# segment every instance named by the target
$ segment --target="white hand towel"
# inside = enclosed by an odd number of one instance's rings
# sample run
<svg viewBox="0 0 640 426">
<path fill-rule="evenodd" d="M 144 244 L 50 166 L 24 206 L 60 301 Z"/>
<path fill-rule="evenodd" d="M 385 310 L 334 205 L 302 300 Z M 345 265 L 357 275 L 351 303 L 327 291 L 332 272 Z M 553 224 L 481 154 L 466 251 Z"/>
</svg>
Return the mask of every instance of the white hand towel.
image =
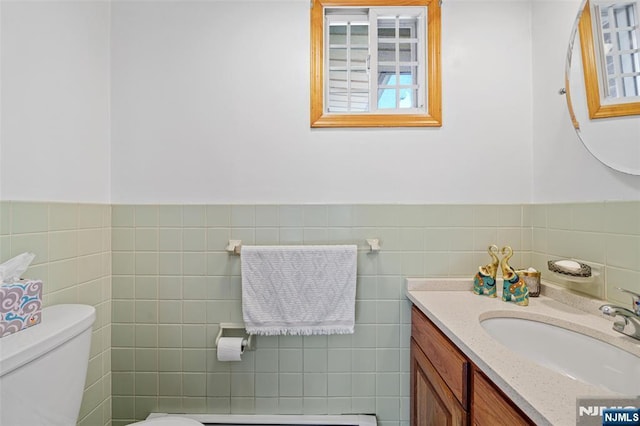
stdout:
<svg viewBox="0 0 640 426">
<path fill-rule="evenodd" d="M 242 295 L 243 316 L 247 332 L 251 334 L 266 335 L 304 335 L 327 334 L 349 334 L 354 332 L 357 259 L 357 245 L 328 245 L 326 246 L 242 246 L 241 255 Z"/>
</svg>

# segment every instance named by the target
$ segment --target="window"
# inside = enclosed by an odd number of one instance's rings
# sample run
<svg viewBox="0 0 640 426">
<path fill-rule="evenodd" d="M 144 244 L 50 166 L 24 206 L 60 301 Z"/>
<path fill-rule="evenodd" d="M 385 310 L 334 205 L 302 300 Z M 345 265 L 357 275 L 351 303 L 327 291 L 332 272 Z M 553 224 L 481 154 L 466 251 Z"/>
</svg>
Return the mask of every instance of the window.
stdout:
<svg viewBox="0 0 640 426">
<path fill-rule="evenodd" d="M 598 33 L 600 53 L 598 57 L 604 59 L 603 70 L 604 68 L 603 78 L 607 80 L 603 86 L 605 98 L 626 98 L 639 96 L 638 88 L 640 81 L 640 71 L 638 39 L 637 8 L 636 3 L 596 5 L 594 10 L 598 11 L 599 24 L 594 27 Z"/>
<path fill-rule="evenodd" d="M 348 1 L 314 0 L 311 15 L 311 127 L 433 126 L 441 126 L 440 17 L 439 5 L 433 0 L 352 0 Z"/>
<path fill-rule="evenodd" d="M 603 1 L 594 0 L 586 3 L 579 25 L 587 99 L 590 119 L 640 114 L 640 35 L 638 2 L 632 1 Z"/>
</svg>

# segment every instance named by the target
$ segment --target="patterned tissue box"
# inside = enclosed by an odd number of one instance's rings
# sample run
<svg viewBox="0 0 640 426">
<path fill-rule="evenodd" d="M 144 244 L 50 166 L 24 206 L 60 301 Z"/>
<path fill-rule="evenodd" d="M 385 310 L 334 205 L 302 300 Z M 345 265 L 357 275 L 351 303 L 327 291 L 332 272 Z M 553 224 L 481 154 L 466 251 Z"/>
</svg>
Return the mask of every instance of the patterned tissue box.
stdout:
<svg viewBox="0 0 640 426">
<path fill-rule="evenodd" d="M 41 280 L 21 280 L 17 282 L 0 284 L 0 338 L 20 331 L 37 324 L 41 322 L 42 300 L 42 292 L 43 284 Z"/>
</svg>

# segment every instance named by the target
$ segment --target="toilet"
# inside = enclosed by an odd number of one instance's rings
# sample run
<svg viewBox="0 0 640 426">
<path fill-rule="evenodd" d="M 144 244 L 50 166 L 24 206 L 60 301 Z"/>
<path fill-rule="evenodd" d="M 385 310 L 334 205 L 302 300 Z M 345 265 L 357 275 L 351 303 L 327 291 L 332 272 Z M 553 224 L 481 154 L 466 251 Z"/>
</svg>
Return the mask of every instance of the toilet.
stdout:
<svg viewBox="0 0 640 426">
<path fill-rule="evenodd" d="M 72 304 L 49 306 L 43 309 L 41 323 L 0 339 L 0 421 L 0 425 L 20 426 L 25 425 L 47 425 L 74 426 L 77 422 L 83 395 L 89 358 L 92 327 L 96 317 L 95 308 L 86 305 Z"/>
<path fill-rule="evenodd" d="M 169 415 L 163 416 L 151 418 L 143 421 L 130 424 L 129 426 L 203 426 L 203 424 L 195 420 L 183 417 Z"/>
</svg>

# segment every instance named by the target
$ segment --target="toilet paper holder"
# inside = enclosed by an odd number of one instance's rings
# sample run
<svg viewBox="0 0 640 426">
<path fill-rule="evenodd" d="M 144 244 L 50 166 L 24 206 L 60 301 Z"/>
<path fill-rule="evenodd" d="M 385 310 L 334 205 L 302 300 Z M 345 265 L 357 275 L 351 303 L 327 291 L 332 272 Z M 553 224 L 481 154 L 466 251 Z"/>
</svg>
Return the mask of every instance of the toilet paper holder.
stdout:
<svg viewBox="0 0 640 426">
<path fill-rule="evenodd" d="M 242 343 L 244 350 L 248 350 L 252 351 L 255 350 L 255 342 L 254 335 L 248 334 L 243 323 L 219 323 L 219 331 L 216 337 L 215 342 L 217 348 L 218 342 L 220 338 L 225 337 L 243 337 L 244 339 Z"/>
</svg>

